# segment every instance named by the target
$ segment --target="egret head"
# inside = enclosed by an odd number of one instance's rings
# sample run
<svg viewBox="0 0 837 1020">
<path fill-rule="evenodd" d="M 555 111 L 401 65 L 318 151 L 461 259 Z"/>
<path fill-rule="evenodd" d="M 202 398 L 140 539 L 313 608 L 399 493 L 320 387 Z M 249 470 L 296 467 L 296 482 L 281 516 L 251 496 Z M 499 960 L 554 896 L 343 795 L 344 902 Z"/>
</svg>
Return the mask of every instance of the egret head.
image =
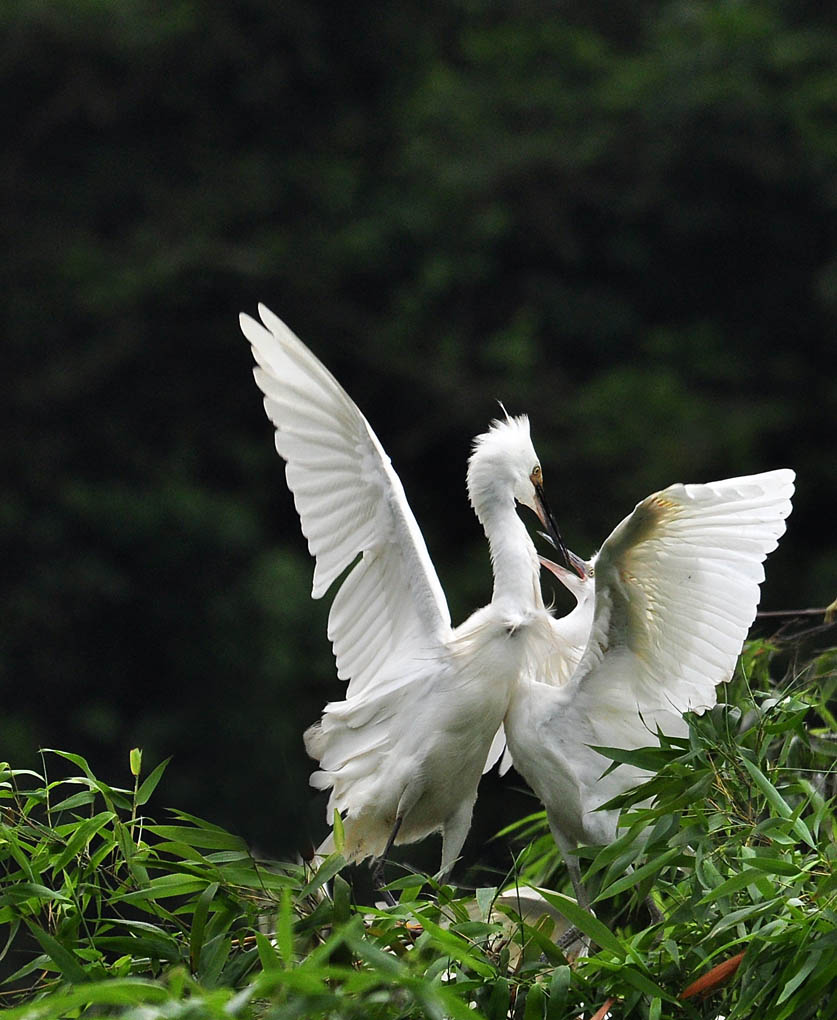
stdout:
<svg viewBox="0 0 837 1020">
<path fill-rule="evenodd" d="M 575 598 L 578 604 L 583 604 L 594 595 L 595 590 L 593 564 L 583 560 L 567 549 L 566 551 L 570 569 L 542 556 L 539 557 L 541 565 L 550 571 Z"/>
<path fill-rule="evenodd" d="M 468 487 L 469 499 L 478 513 L 492 504 L 506 502 L 511 498 L 537 512 L 535 484 L 541 482 L 542 470 L 531 440 L 528 416 L 524 415 L 513 417 L 507 415 L 505 420 L 493 420 L 488 431 L 475 439 L 468 469 Z"/>
<path fill-rule="evenodd" d="M 514 417 L 506 415 L 505 419 L 492 422 L 488 431 L 475 439 L 468 470 L 468 491 L 471 504 L 483 523 L 493 507 L 512 500 L 533 510 L 543 524 L 556 547 L 565 559 L 568 569 L 575 569 L 566 555 L 564 544 L 546 500 L 543 487 L 543 473 L 539 459 L 532 444 L 528 417 L 524 415 Z"/>
</svg>

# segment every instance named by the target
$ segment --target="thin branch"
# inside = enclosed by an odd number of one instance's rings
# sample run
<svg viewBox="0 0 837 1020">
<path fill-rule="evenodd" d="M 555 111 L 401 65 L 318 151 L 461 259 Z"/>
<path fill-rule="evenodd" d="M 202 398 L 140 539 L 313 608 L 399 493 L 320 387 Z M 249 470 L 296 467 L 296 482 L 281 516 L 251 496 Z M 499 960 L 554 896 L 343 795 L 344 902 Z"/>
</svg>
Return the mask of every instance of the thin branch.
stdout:
<svg viewBox="0 0 837 1020">
<path fill-rule="evenodd" d="M 827 608 L 807 608 L 809 609 L 793 610 L 760 611 L 756 614 L 758 618 L 770 617 L 784 617 L 825 615 Z"/>
</svg>

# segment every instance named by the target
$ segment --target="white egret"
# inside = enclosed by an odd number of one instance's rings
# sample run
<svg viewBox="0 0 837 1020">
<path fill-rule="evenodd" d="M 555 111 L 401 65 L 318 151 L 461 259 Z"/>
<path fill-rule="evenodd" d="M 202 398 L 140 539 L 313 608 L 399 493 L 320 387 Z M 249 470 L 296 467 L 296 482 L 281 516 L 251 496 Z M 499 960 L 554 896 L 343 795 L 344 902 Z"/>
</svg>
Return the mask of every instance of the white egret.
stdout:
<svg viewBox="0 0 837 1020">
<path fill-rule="evenodd" d="M 542 668 L 523 676 L 513 692 L 504 726 L 511 760 L 546 807 L 549 825 L 570 873 L 578 903 L 590 906 L 573 849 L 579 844 L 607 844 L 616 839 L 618 812 L 596 809 L 648 775 L 624 764 L 602 777 L 609 762 L 590 745 L 633 749 L 654 743 L 657 729 L 673 737 L 687 733 L 683 711 L 703 712 L 716 703 L 716 685 L 730 679 L 758 603 L 765 556 L 776 547 L 791 509 L 794 472 L 782 470 L 699 485 L 674 485 L 645 499 L 615 529 L 589 564 L 568 553 L 575 571 L 543 561 L 576 597 L 578 606 L 567 616 L 554 622 L 555 651 Z"/>
<path fill-rule="evenodd" d="M 314 788 L 331 789 L 326 818 L 336 809 L 344 816 L 345 856 L 351 860 L 385 857 L 393 843 L 410 843 L 442 830 L 441 874 L 449 873 L 467 836 L 479 781 L 507 708 L 519 675 L 551 639 L 551 617 L 542 602 L 537 552 L 516 510 L 517 502 L 531 508 L 560 543 L 543 495 L 542 474 L 525 416 L 493 423 L 488 432 L 475 440 L 467 475 L 468 497 L 488 539 L 494 575 L 493 600 L 453 630 L 446 600 L 399 479 L 366 419 L 332 375 L 275 315 L 259 305 L 262 324 L 243 314 L 240 322 L 258 363 L 254 376 L 264 395 L 265 412 L 276 427 L 276 449 L 287 462 L 286 475 L 315 564 L 312 596 L 319 599 L 342 576 L 329 616 L 328 628 L 341 678 L 349 681 L 345 700 L 327 705 L 321 720 L 305 733 L 306 749 L 321 765 L 310 777 Z"/>
</svg>

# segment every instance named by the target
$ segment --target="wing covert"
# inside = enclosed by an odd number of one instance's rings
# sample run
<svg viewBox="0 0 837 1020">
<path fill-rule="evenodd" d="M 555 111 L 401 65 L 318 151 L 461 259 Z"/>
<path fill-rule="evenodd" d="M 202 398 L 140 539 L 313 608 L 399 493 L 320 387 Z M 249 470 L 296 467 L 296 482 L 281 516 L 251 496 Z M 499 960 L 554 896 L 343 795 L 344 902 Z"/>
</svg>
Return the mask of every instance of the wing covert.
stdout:
<svg viewBox="0 0 837 1020">
<path fill-rule="evenodd" d="M 702 485 L 673 485 L 646 498 L 611 534 L 594 559 L 596 605 L 590 639 L 571 683 L 576 685 L 579 697 L 607 709 L 598 715 L 606 724 L 621 730 L 628 715 L 637 720 L 640 711 L 652 733 L 656 714 L 702 711 L 716 703 L 716 685 L 730 678 L 758 605 L 765 556 L 777 546 L 791 510 L 794 472 L 784 469 Z"/>
<path fill-rule="evenodd" d="M 355 563 L 339 587 L 329 614 L 328 635 L 332 642 L 340 677 L 350 681 L 347 696 L 354 696 L 373 683 L 383 667 L 397 657 L 421 655 L 444 641 L 450 630 L 450 617 L 444 594 L 399 479 L 368 422 L 337 380 L 277 316 L 260 304 L 261 323 L 242 313 L 241 329 L 251 344 L 257 365 L 253 374 L 264 395 L 265 411 L 275 427 L 276 450 L 286 460 L 286 476 L 315 565 L 312 596 L 319 599 L 346 569 Z"/>
</svg>

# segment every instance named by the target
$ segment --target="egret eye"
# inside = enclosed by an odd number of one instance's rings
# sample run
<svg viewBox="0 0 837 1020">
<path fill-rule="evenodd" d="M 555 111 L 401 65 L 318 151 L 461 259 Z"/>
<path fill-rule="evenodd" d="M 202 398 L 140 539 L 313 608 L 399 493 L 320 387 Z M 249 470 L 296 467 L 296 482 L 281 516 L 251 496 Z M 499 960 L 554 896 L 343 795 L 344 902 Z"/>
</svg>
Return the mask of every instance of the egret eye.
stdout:
<svg viewBox="0 0 837 1020">
<path fill-rule="evenodd" d="M 535 484 L 541 483 L 542 479 L 542 470 L 540 465 L 536 464 L 532 471 L 530 475 L 530 480 Z"/>
</svg>

